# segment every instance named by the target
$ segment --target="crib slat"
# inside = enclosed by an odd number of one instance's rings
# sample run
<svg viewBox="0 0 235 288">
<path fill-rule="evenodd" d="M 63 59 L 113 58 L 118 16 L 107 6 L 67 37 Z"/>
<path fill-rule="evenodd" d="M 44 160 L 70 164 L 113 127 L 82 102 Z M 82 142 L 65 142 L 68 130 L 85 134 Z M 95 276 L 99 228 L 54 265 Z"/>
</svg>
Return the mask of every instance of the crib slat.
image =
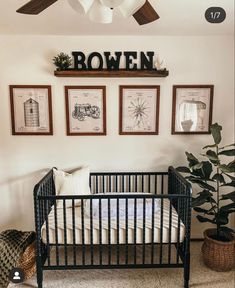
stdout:
<svg viewBox="0 0 235 288">
<path fill-rule="evenodd" d="M 115 192 L 118 192 L 118 177 L 119 176 L 115 175 Z"/>
<path fill-rule="evenodd" d="M 101 198 L 99 198 L 99 248 L 100 252 L 99 255 L 100 253 L 99 259 L 100 257 L 100 265 L 102 265 L 102 213 L 101 215 L 102 211 L 102 205 Z"/>
<path fill-rule="evenodd" d="M 156 174 L 155 177 L 155 189 L 154 194 L 157 194 L 157 191 L 158 179 L 157 180 L 158 176 Z"/>
<path fill-rule="evenodd" d="M 136 253 L 137 254 L 136 240 L 138 239 L 136 239 L 137 237 L 137 198 L 135 198 L 134 201 L 134 264 L 136 265 L 137 257 Z"/>
<path fill-rule="evenodd" d="M 63 216 L 64 220 L 63 218 L 64 222 L 64 249 L 65 263 L 66 267 L 68 264 L 68 252 L 67 248 L 68 250 L 67 243 L 67 226 L 66 211 L 66 199 L 63 199 Z"/>
<path fill-rule="evenodd" d="M 111 175 L 109 175 L 109 192 L 112 192 L 114 190 L 112 188 Z"/>
<path fill-rule="evenodd" d="M 108 265 L 111 265 L 111 222 L 110 207 L 110 198 L 108 198 Z"/>
<path fill-rule="evenodd" d="M 171 232 L 172 228 L 172 205 L 170 200 L 169 213 L 169 234 L 168 238 L 169 236 L 168 253 L 168 264 L 172 263 L 171 262 L 171 238 L 172 230 Z"/>
<path fill-rule="evenodd" d="M 152 233 L 151 238 L 152 239 L 151 246 L 151 264 L 155 263 L 154 262 L 154 251 L 155 245 L 154 247 L 154 242 L 155 230 L 154 232 L 155 226 L 155 222 L 154 224 L 155 218 L 155 198 L 152 198 L 152 226 L 151 235 Z"/>
<path fill-rule="evenodd" d="M 144 192 L 144 175 L 142 173 L 141 177 L 142 185 L 142 192 Z"/>
<path fill-rule="evenodd" d="M 86 250 L 85 245 L 85 232 L 84 228 L 85 230 L 84 223 L 84 199 L 81 199 L 81 219 L 82 235 L 82 264 L 84 267 L 85 263 L 85 248 Z"/>
<path fill-rule="evenodd" d="M 56 248 L 55 246 L 56 250 L 56 265 L 59 266 L 59 255 L 58 240 L 58 227 L 57 212 L 57 202 L 55 199 L 54 204 L 54 216 L 55 228 L 55 232 Z"/>
<path fill-rule="evenodd" d="M 160 250 L 159 259 L 159 263 L 162 264 L 162 260 L 163 248 L 162 250 L 163 246 L 162 244 L 163 240 L 163 204 L 164 206 L 163 198 L 161 198 L 161 205 L 160 212 L 161 210 L 160 215 L 161 215 L 160 218 Z"/>
<path fill-rule="evenodd" d="M 119 253 L 120 255 L 119 246 L 119 198 L 117 198 L 117 265 L 119 265 L 119 255 L 120 257 Z"/>
<path fill-rule="evenodd" d="M 125 217 L 126 225 L 126 233 L 125 237 L 126 235 L 125 239 L 126 237 L 125 242 L 125 261 L 127 265 L 128 263 L 128 198 L 125 198 L 125 207 L 126 213 Z"/>
<path fill-rule="evenodd" d="M 150 194 L 151 190 L 151 178 L 149 173 L 148 178 L 148 191 Z"/>
<path fill-rule="evenodd" d="M 134 190 L 135 192 L 139 192 L 138 189 L 138 181 L 137 183 L 138 179 L 137 181 L 137 175 L 133 176 L 135 177 L 135 185 Z"/>
<path fill-rule="evenodd" d="M 72 199 L 72 222 L 73 232 L 72 230 L 73 234 L 73 256 L 74 260 L 73 258 L 74 261 L 73 262 L 76 267 L 76 239 L 75 230 L 76 232 L 75 228 L 76 230 L 75 225 L 75 201 L 76 200 Z"/>
<path fill-rule="evenodd" d="M 98 179 L 99 181 L 98 177 L 100 176 L 96 175 L 96 179 L 95 177 L 96 181 L 95 185 L 96 187 L 95 193 L 98 194 L 99 192 L 99 186 Z"/>
<path fill-rule="evenodd" d="M 121 190 L 122 193 L 126 192 L 125 189 L 125 182 L 124 178 L 125 180 L 124 175 L 122 175 L 122 192 Z"/>
<path fill-rule="evenodd" d="M 105 190 L 105 177 L 106 176 L 102 175 L 102 191 L 104 194 Z"/>
<path fill-rule="evenodd" d="M 45 207 L 46 217 L 45 215 L 46 220 L 45 218 L 46 222 L 45 220 L 46 226 L 46 244 L 47 250 L 48 262 L 48 266 L 50 266 L 50 247 L 49 232 L 49 228 L 48 217 L 49 213 L 48 209 L 49 211 L 48 206 L 48 200 L 45 200 Z"/>
<path fill-rule="evenodd" d="M 94 253 L 93 238 L 93 200 L 91 197 L 90 202 L 90 245 L 91 261 L 91 265 L 95 264 L 94 263 Z"/>
<path fill-rule="evenodd" d="M 180 237 L 180 213 L 178 212 L 178 217 L 177 230 L 178 228 L 177 237 L 177 243 L 176 247 L 177 247 L 176 259 L 177 265 L 179 262 L 179 253 Z M 177 198 L 177 203 L 178 211 L 180 211 L 181 209 L 180 204 L 180 200 L 181 199 Z"/>
<path fill-rule="evenodd" d="M 143 201 L 143 228 L 142 226 L 143 230 L 143 243 L 142 254 L 143 252 L 142 259 L 142 264 L 145 264 L 145 246 L 146 248 L 145 239 L 145 232 L 146 228 L 145 226 L 146 220 L 145 216 L 146 218 L 146 199 L 144 196 Z"/>
</svg>

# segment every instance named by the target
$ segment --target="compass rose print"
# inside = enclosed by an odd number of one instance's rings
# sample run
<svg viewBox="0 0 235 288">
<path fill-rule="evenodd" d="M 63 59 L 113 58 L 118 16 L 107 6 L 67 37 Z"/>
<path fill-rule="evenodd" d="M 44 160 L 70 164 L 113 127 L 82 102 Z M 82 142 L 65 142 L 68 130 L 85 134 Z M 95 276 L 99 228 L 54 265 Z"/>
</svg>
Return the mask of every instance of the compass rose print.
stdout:
<svg viewBox="0 0 235 288">
<path fill-rule="evenodd" d="M 148 103 L 144 100 L 138 97 L 136 100 L 130 102 L 130 106 L 128 107 L 128 111 L 130 115 L 134 122 L 134 127 L 140 128 L 146 126 L 147 123 L 148 125 L 148 119 L 149 117 L 148 112 L 150 108 L 148 105 Z"/>
</svg>

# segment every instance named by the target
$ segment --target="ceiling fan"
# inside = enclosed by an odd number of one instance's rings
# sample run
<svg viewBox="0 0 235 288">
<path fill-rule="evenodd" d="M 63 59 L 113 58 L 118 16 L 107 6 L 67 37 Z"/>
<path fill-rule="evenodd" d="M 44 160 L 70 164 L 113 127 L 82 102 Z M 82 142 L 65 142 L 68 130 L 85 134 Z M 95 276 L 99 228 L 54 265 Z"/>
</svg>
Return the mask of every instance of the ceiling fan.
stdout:
<svg viewBox="0 0 235 288">
<path fill-rule="evenodd" d="M 148 0 L 68 0 L 69 3 L 74 10 L 83 14 L 88 14 L 90 20 L 100 23 L 112 23 L 113 9 L 118 8 L 125 18 L 133 16 L 139 25 L 147 24 L 156 20 L 160 18 L 159 16 Z M 59 0 L 31 0 L 23 6 L 17 10 L 18 13 L 34 15 L 37 15 L 46 9 L 53 4 Z"/>
</svg>

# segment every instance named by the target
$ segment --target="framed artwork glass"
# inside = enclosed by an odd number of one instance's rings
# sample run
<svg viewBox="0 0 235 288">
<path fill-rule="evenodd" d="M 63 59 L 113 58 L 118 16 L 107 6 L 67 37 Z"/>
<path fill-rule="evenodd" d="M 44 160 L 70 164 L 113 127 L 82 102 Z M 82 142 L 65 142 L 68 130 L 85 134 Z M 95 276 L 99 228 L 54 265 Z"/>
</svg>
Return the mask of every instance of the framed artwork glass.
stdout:
<svg viewBox="0 0 235 288">
<path fill-rule="evenodd" d="M 12 123 L 12 135 L 53 135 L 52 109 L 51 90 L 51 86 L 41 85 L 11 85 L 10 88 L 11 117 Z"/>
<path fill-rule="evenodd" d="M 131 86 L 120 86 L 119 107 L 119 135 L 157 135 L 159 128 L 159 115 L 160 93 L 160 86 L 152 85 L 145 85 Z"/>
<path fill-rule="evenodd" d="M 173 88 L 173 95 L 172 118 L 172 134 L 210 134 L 210 126 L 212 123 L 212 115 L 213 99 L 214 85 L 174 85 Z"/>
<path fill-rule="evenodd" d="M 81 136 L 106 135 L 106 86 L 65 86 L 66 112 L 67 131 L 67 135 L 72 136 Z"/>
</svg>

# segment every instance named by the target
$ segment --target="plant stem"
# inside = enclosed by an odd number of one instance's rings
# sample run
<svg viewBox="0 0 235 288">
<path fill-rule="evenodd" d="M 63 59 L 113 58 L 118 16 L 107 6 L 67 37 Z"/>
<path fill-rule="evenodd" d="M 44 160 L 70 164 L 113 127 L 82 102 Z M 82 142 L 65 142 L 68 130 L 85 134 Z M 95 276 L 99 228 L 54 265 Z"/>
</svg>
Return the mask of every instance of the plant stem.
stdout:
<svg viewBox="0 0 235 288">
<path fill-rule="evenodd" d="M 220 208 L 220 188 L 219 181 L 217 178 L 216 182 L 217 188 L 216 187 L 217 191 L 216 191 L 217 193 L 217 215 L 219 214 Z M 217 222 L 217 236 L 219 239 L 220 230 L 220 226 Z M 217 144 L 216 146 L 216 154 L 218 158 L 219 149 Z M 220 172 L 219 166 L 217 164 L 217 174 L 221 173 Z"/>
</svg>

